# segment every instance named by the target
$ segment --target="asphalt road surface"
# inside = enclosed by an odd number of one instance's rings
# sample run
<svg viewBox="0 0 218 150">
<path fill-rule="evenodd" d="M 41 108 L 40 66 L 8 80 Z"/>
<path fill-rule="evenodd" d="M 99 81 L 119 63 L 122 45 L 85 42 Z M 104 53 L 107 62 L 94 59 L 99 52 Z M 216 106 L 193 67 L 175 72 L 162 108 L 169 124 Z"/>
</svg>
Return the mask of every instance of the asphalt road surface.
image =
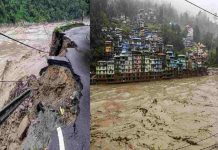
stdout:
<svg viewBox="0 0 218 150">
<path fill-rule="evenodd" d="M 90 32 L 90 26 L 85 26 L 81 27 L 77 27 L 70 30 L 66 32 L 66 36 L 68 36 L 71 40 L 75 42 L 77 46 L 77 49 L 69 48 L 67 53 L 66 56 L 69 60 L 72 66 L 73 72 L 79 76 L 83 86 L 82 92 L 82 96 L 80 99 L 80 112 L 77 118 L 75 123 L 76 127 L 72 124 L 68 126 L 62 128 L 63 135 L 64 139 L 65 150 L 89 150 L 90 144 L 90 70 L 89 65 L 90 43 L 90 38 L 89 40 Z M 49 146 L 49 150 L 59 150 L 59 145 L 57 132 L 54 132 L 51 138 L 51 142 Z"/>
</svg>

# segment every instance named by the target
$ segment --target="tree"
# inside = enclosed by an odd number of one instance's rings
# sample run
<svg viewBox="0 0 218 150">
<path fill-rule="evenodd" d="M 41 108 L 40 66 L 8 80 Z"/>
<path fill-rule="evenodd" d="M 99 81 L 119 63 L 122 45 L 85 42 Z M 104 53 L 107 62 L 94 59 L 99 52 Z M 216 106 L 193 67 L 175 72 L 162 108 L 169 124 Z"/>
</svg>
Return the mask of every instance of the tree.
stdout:
<svg viewBox="0 0 218 150">
<path fill-rule="evenodd" d="M 209 51 L 210 50 L 212 49 L 213 39 L 213 34 L 209 32 L 207 32 L 203 37 L 202 43 L 203 42 L 206 46 Z"/>
<path fill-rule="evenodd" d="M 163 6 L 160 6 L 158 17 L 158 19 L 159 23 L 163 23 L 164 17 L 164 12 L 163 8 L 164 10 Z"/>
<path fill-rule="evenodd" d="M 64 20 L 71 20 L 76 18 L 80 18 L 84 15 L 82 14 L 88 15 L 89 13 L 89 0 L 60 0 L 62 1 L 56 0 L 18 0 L 1 0 L 0 3 L 0 23 L 14 23 L 22 21 L 31 22 L 50 22 Z"/>
<path fill-rule="evenodd" d="M 161 29 L 162 33 L 163 41 L 165 45 L 170 44 L 174 45 L 175 49 L 179 51 L 181 51 L 185 48 L 184 47 L 182 40 L 182 35 L 181 31 L 180 26 L 176 24 L 177 25 L 165 25 L 167 24 L 163 25 Z"/>
<path fill-rule="evenodd" d="M 200 43 L 200 31 L 198 25 L 195 25 L 194 29 L 192 30 L 194 30 L 193 35 L 193 40 L 198 43 L 199 41 Z"/>
<path fill-rule="evenodd" d="M 218 47 L 216 47 L 216 63 L 218 66 Z"/>
</svg>

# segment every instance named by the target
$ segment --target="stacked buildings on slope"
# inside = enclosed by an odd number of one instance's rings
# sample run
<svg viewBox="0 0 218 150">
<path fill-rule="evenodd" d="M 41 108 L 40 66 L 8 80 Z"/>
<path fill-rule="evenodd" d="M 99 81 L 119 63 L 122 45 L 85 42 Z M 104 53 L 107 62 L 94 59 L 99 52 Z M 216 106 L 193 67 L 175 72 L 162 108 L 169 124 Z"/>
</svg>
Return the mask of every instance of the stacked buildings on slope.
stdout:
<svg viewBox="0 0 218 150">
<path fill-rule="evenodd" d="M 185 47 L 185 48 L 189 48 L 193 46 L 193 32 L 194 32 L 193 28 L 189 25 L 186 26 L 187 34 L 186 38 L 183 38 L 183 43 Z"/>
<path fill-rule="evenodd" d="M 163 45 L 163 39 L 160 31 L 153 31 L 149 30 L 144 21 L 146 19 L 140 14 L 145 11 L 140 10 L 136 24 L 127 38 L 123 38 L 123 34 L 122 29 L 118 28 L 112 29 L 105 29 L 110 40 L 105 41 L 105 56 L 104 60 L 98 61 L 96 68 L 96 72 L 95 79 L 99 81 L 118 82 L 139 81 L 150 80 L 150 78 L 154 79 L 163 78 L 171 76 L 177 76 L 178 73 L 190 73 L 198 70 L 203 68 L 204 61 L 207 59 L 205 53 L 204 47 L 201 44 L 199 51 L 187 54 L 188 55 L 180 55 L 176 56 L 174 50 L 173 45 Z M 152 18 L 155 19 L 155 17 Z"/>
</svg>

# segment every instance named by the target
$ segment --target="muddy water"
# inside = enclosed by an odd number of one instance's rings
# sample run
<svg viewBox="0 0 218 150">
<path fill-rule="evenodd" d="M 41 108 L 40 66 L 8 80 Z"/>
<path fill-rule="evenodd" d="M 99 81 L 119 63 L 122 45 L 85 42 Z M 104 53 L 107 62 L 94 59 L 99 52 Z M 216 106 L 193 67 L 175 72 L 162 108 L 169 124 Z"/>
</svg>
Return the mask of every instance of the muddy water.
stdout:
<svg viewBox="0 0 218 150">
<path fill-rule="evenodd" d="M 91 134 L 91 149 L 96 150 L 110 150 L 117 149 L 121 150 L 132 149 L 136 150 L 153 149 L 159 149 L 163 150 L 176 149 L 183 146 L 190 145 L 190 146 L 183 148 L 189 150 L 198 150 L 218 142 L 218 135 L 198 143 L 198 141 L 218 132 L 218 75 L 212 75 L 214 76 L 198 77 L 185 79 L 151 82 L 127 84 L 107 85 L 96 85 L 91 87 L 91 107 L 92 121 Z"/>
<path fill-rule="evenodd" d="M 26 75 L 34 74 L 38 77 L 40 69 L 47 65 L 46 60 L 46 56 L 49 54 L 44 53 L 40 53 L 36 51 L 26 47 L 7 38 L 0 35 L 0 80 L 15 81 Z M 49 23 L 51 24 L 39 25 L 22 26 L 12 27 L 0 27 L 0 31 L 5 34 L 20 41 L 44 51 L 48 51 L 52 33 L 55 27 L 56 27 L 64 23 Z M 10 90 L 14 87 L 15 83 L 10 82 L 4 83 L 0 83 L 0 109 L 8 98 Z"/>
</svg>

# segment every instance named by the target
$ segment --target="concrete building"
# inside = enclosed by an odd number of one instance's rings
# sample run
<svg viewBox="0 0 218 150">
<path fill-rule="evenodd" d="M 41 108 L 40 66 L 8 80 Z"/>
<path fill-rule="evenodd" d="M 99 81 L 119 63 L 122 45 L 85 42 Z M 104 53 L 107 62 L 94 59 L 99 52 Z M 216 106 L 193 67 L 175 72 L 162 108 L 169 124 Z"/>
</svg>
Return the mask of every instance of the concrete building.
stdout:
<svg viewBox="0 0 218 150">
<path fill-rule="evenodd" d="M 114 60 L 109 60 L 111 61 L 107 61 L 107 74 L 110 75 L 114 74 L 115 72 Z"/>
<path fill-rule="evenodd" d="M 135 72 L 142 72 L 142 53 L 138 51 L 132 51 L 132 52 L 133 66 L 132 64 L 133 68 L 132 66 L 133 72 L 137 73 Z"/>
<path fill-rule="evenodd" d="M 181 54 L 179 55 L 178 56 L 177 63 L 177 67 L 180 69 L 185 70 L 183 69 L 187 69 L 187 63 L 186 56 Z"/>
<path fill-rule="evenodd" d="M 187 25 L 186 27 L 187 33 L 188 31 L 186 38 L 183 39 L 183 43 L 186 48 L 189 48 L 193 46 L 193 28 L 189 25 Z"/>
<path fill-rule="evenodd" d="M 112 53 L 113 51 L 113 45 L 112 41 L 105 41 L 105 53 Z"/>
<path fill-rule="evenodd" d="M 154 72 L 159 72 L 163 71 L 162 67 L 163 69 L 162 60 L 159 58 L 152 58 L 150 59 L 151 65 L 151 71 Z"/>
<path fill-rule="evenodd" d="M 149 56 L 144 56 L 144 65 L 143 69 L 145 69 L 142 71 L 146 72 L 150 72 L 151 70 L 151 64 Z"/>
<path fill-rule="evenodd" d="M 175 55 L 173 49 L 173 45 L 167 45 L 165 46 L 166 56 L 166 61 L 167 69 L 175 69 L 177 66 L 175 62 Z"/>
<path fill-rule="evenodd" d="M 96 74 L 99 75 L 103 75 L 107 74 L 107 61 L 98 61 L 97 63 L 96 70 Z"/>
</svg>

